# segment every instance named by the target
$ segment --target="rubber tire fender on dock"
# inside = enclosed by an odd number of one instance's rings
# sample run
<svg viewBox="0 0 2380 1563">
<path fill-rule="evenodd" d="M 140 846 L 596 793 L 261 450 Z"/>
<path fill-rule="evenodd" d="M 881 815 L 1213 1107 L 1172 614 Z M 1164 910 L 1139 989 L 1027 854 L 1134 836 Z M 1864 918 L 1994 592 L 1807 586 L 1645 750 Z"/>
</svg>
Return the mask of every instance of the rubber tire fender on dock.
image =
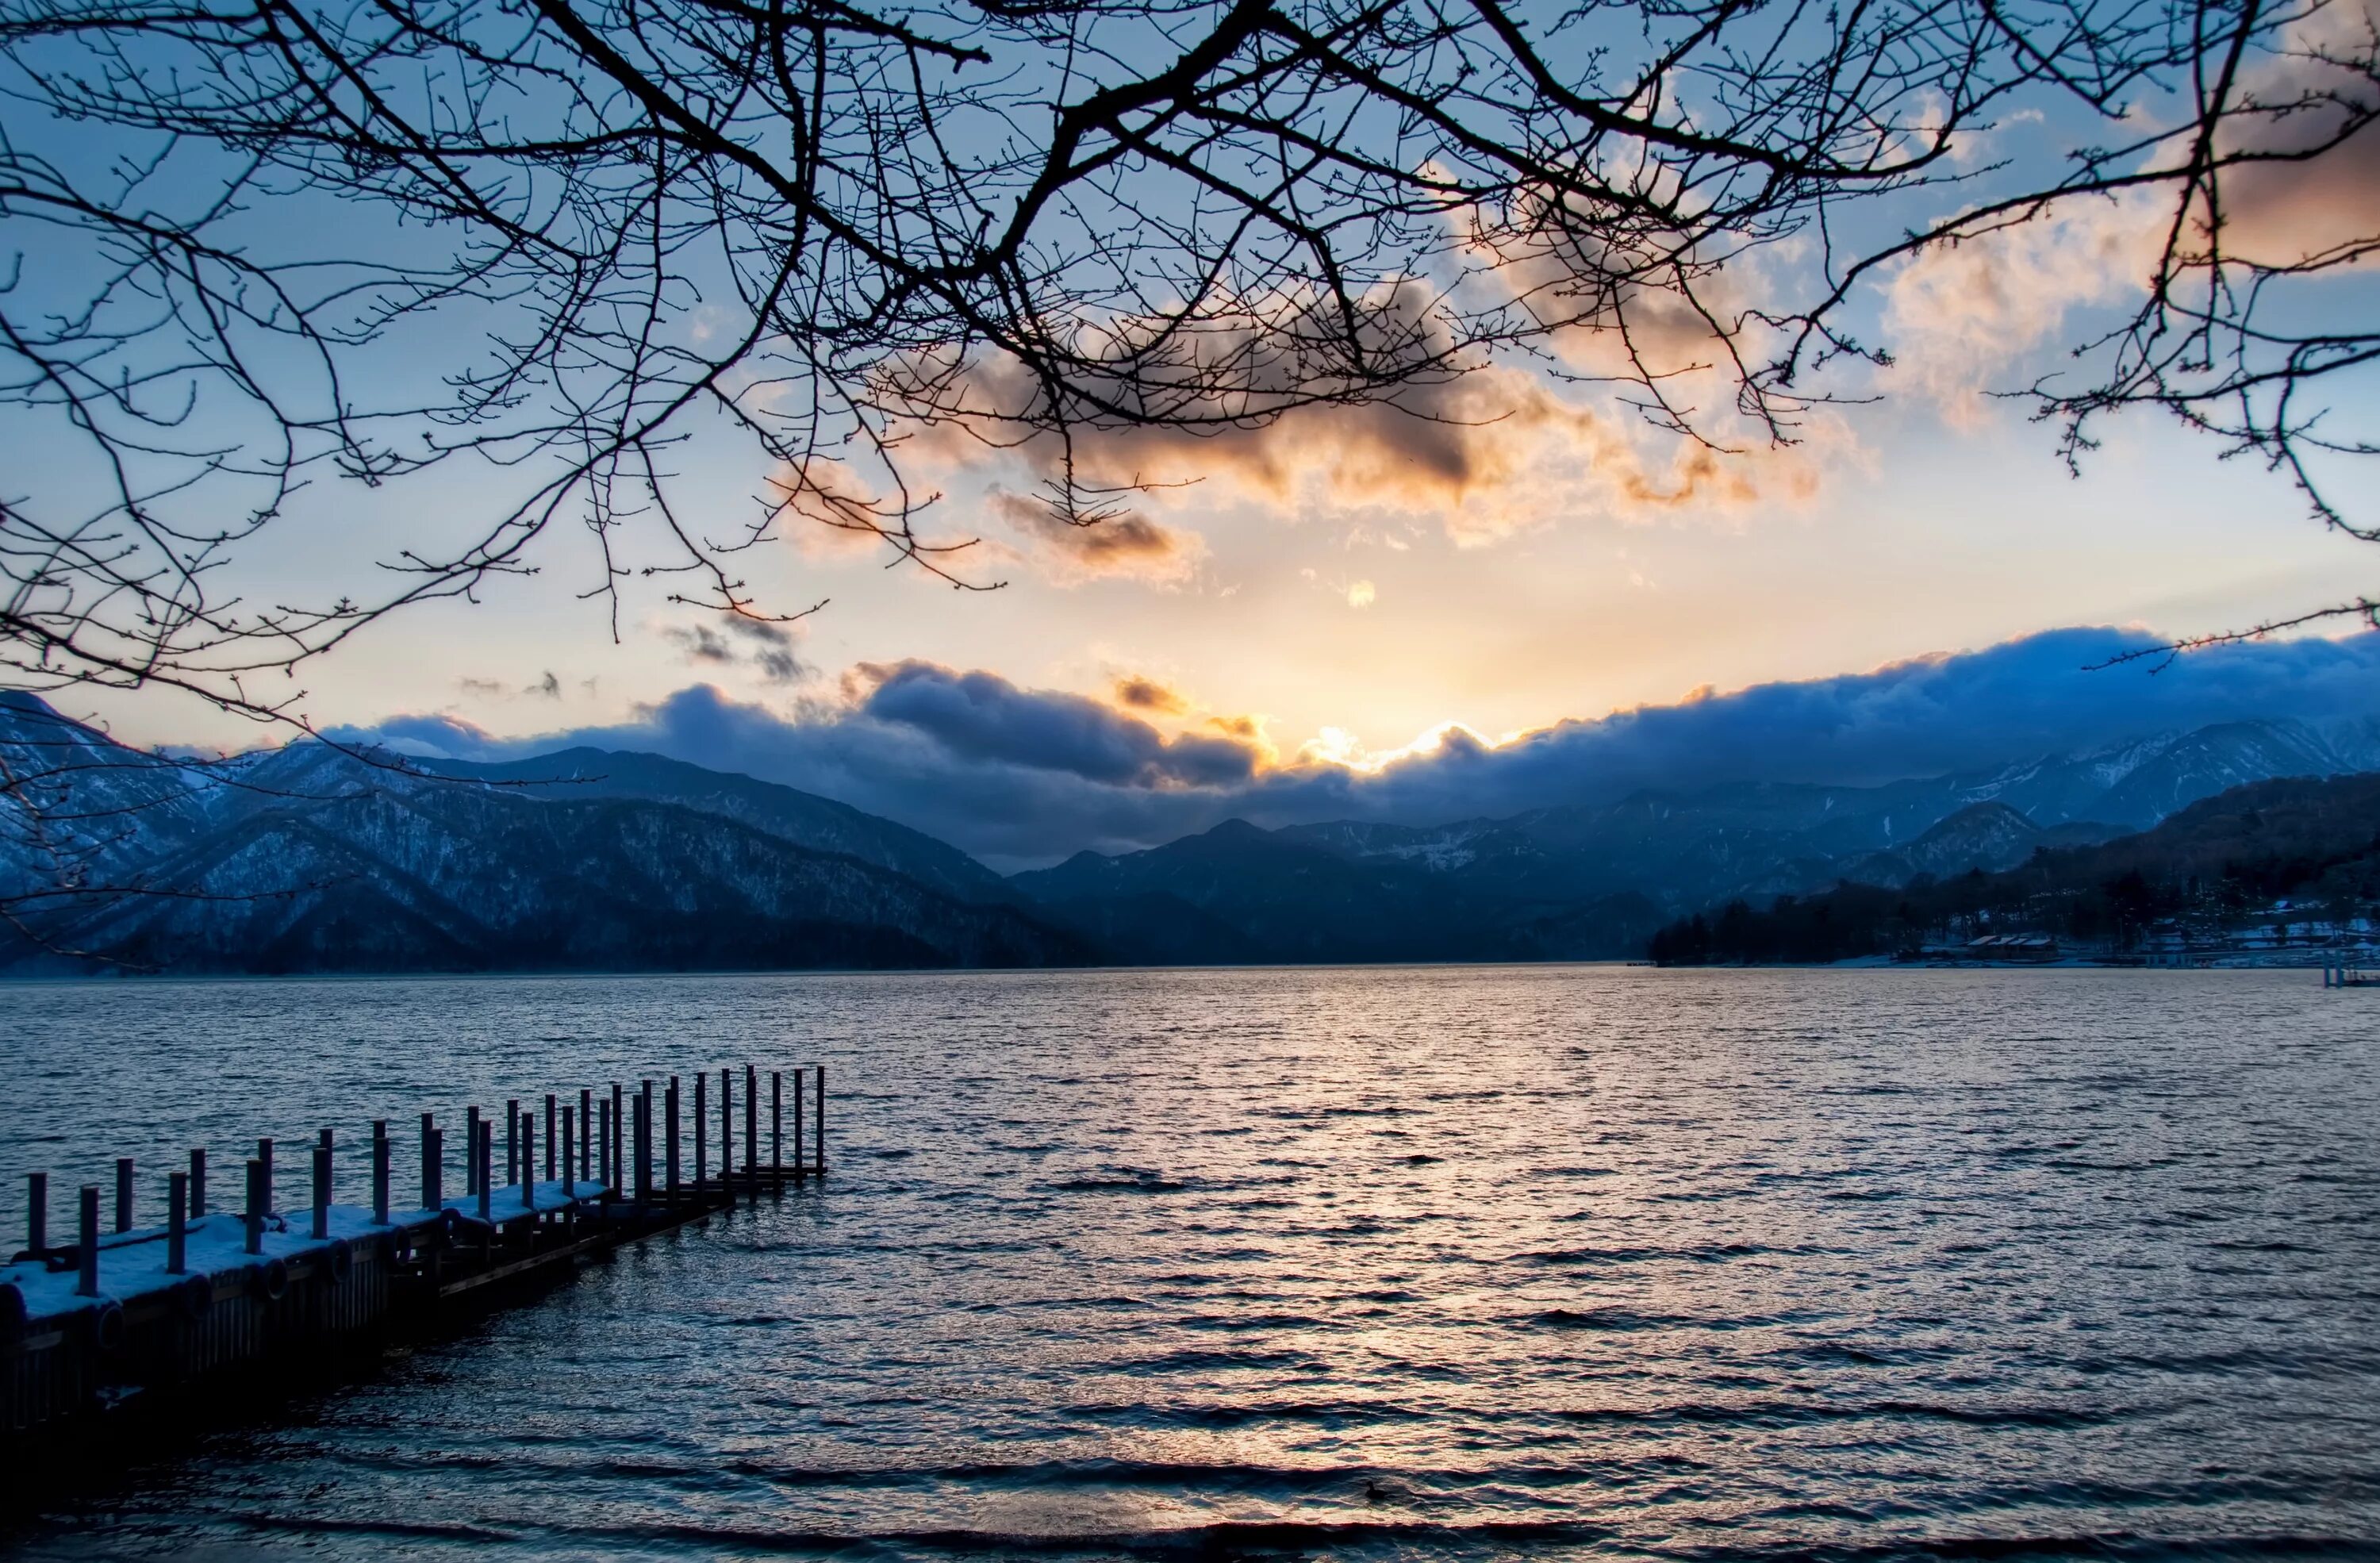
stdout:
<svg viewBox="0 0 2380 1563">
<path fill-rule="evenodd" d="M 193 1322 L 202 1319 L 212 1309 L 214 1289 L 212 1278 L 204 1275 L 193 1275 L 173 1288 L 173 1300 L 176 1310 L 182 1318 Z"/>
<path fill-rule="evenodd" d="M 249 1269 L 250 1289 L 265 1301 L 277 1301 L 286 1293 L 289 1282 L 288 1269 L 285 1261 L 275 1256 Z"/>
<path fill-rule="evenodd" d="M 21 1339 L 29 1315 L 29 1310 L 20 1289 L 14 1283 L 0 1283 L 0 1344 L 12 1344 Z"/>
<path fill-rule="evenodd" d="M 127 1327 L 124 1311 L 120 1303 L 111 1298 L 101 1302 L 91 1311 L 89 1326 L 92 1346 L 102 1354 L 113 1354 L 122 1348 L 126 1340 Z"/>
<path fill-rule="evenodd" d="M 345 1283 L 353 1270 L 354 1254 L 351 1242 L 345 1239 L 333 1240 L 327 1251 L 326 1261 L 327 1273 L 334 1283 Z"/>
</svg>

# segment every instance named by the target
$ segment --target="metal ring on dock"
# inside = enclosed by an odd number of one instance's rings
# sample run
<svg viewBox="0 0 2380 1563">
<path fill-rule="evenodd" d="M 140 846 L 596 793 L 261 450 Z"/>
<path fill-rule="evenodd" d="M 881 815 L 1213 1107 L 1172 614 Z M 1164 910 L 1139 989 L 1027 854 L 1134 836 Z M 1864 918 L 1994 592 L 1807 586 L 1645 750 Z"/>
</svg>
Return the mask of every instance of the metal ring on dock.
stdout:
<svg viewBox="0 0 2380 1563">
<path fill-rule="evenodd" d="M 120 1303 L 111 1299 L 103 1301 L 91 1311 L 90 1327 L 92 1344 L 100 1352 L 112 1354 L 121 1349 L 125 1341 L 127 1327 L 124 1311 Z"/>
<path fill-rule="evenodd" d="M 249 1270 L 250 1284 L 253 1290 L 266 1301 L 277 1301 L 286 1293 L 289 1282 L 288 1267 L 284 1260 L 274 1256 Z"/>
</svg>

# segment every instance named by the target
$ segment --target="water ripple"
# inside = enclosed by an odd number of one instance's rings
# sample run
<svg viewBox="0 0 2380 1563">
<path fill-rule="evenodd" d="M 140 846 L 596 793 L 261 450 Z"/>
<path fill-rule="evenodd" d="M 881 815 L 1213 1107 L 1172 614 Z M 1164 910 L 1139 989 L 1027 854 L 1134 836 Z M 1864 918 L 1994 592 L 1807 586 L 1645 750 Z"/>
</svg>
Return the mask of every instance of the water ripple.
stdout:
<svg viewBox="0 0 2380 1563">
<path fill-rule="evenodd" d="M 187 1146 L 341 1129 L 668 1069 L 824 1059 L 834 1079 L 832 1181 L 614 1255 L 554 1290 L 128 1472 L 25 1496 L 0 1543 L 40 1558 L 601 1557 L 1485 1557 L 1526 1552 L 1676 1561 L 2373 1557 L 2380 1539 L 2380 1064 L 2368 1002 L 2284 974 L 1767 972 L 1431 968 L 1391 970 L 73 985 L 0 988 L 0 1049 L 14 1092 L 0 1126 L 0 1201 L 20 1199 L 24 1170 L 104 1184 L 118 1153 L 159 1170 Z"/>
</svg>

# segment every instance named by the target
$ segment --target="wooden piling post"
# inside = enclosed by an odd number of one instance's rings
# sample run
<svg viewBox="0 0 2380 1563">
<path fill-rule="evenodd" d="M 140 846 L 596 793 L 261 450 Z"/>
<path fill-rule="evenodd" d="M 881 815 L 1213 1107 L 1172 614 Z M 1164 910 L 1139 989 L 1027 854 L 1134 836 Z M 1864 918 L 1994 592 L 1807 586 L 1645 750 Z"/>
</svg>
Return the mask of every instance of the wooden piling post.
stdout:
<svg viewBox="0 0 2380 1563">
<path fill-rule="evenodd" d="M 189 1154 L 190 1198 L 189 1213 L 193 1220 L 207 1215 L 207 1156 L 204 1147 L 193 1147 Z"/>
<path fill-rule="evenodd" d="M 187 1225 L 188 1218 L 189 1174 L 184 1170 L 169 1173 L 167 1243 L 165 1268 L 167 1274 L 179 1275 L 187 1272 Z"/>
<path fill-rule="evenodd" d="M 732 1187 L 734 1165 L 733 1079 L 731 1068 L 722 1067 L 721 1073 L 720 1113 L 721 1159 L 720 1166 L 722 1188 L 726 1190 Z"/>
<path fill-rule="evenodd" d="M 372 1165 L 372 1219 L 376 1225 L 390 1225 L 390 1194 L 392 1147 L 385 1119 L 373 1121 L 371 1152 Z"/>
<path fill-rule="evenodd" d="M 421 1209 L 435 1210 L 443 1204 L 440 1164 L 441 1157 L 435 1145 L 437 1132 L 434 1125 L 434 1114 L 425 1112 L 420 1115 L 420 1143 Z"/>
<path fill-rule="evenodd" d="M 698 1190 L 707 1174 L 707 1159 L 708 1113 L 706 1106 L 707 1072 L 698 1072 L 695 1077 L 695 1092 L 693 1107 L 694 1144 L 693 1170 L 693 1184 Z"/>
<path fill-rule="evenodd" d="M 826 1066 L 820 1063 L 815 1066 L 815 1108 L 813 1165 L 821 1175 L 826 1171 L 825 1142 L 827 1108 Z"/>
<path fill-rule="evenodd" d="M 89 1297 L 98 1296 L 100 1190 L 97 1185 L 83 1185 L 79 1192 L 78 1254 L 79 1270 L 77 1295 Z"/>
<path fill-rule="evenodd" d="M 478 1153 L 481 1110 L 476 1104 L 467 1107 L 465 1181 L 464 1193 L 468 1197 L 479 1191 L 479 1157 Z"/>
<path fill-rule="evenodd" d="M 783 1071 L 772 1071 L 771 1075 L 771 1171 L 781 1176 L 783 1169 Z"/>
<path fill-rule="evenodd" d="M 545 1181 L 553 1181 L 557 1176 L 555 1162 L 557 1141 L 556 1098 L 554 1094 L 549 1093 L 544 1097 Z"/>
<path fill-rule="evenodd" d="M 260 1138 L 258 1142 L 258 1159 L 261 1166 L 262 1213 L 269 1217 L 273 1209 L 274 1191 L 274 1174 L 275 1167 L 273 1141 L 270 1138 Z"/>
<path fill-rule="evenodd" d="M 576 1165 L 577 1180 L 584 1181 L 590 1179 L 593 1173 L 593 1139 L 594 1119 L 592 1089 L 581 1088 L 579 1096 L 577 1133 L 578 1159 Z"/>
<path fill-rule="evenodd" d="M 114 1230 L 118 1233 L 129 1232 L 133 1226 L 135 1161 L 130 1157 L 118 1157 L 116 1163 L 115 1218 Z"/>
<path fill-rule="evenodd" d="M 669 1079 L 664 1100 L 664 1167 L 665 1189 L 674 1202 L 678 1193 L 681 1180 L 679 1123 L 680 1109 L 680 1079 L 674 1073 Z"/>
<path fill-rule="evenodd" d="M 475 1143 L 472 1149 L 479 1215 L 482 1222 L 492 1220 L 492 1122 L 476 1119 L 472 1126 Z"/>
<path fill-rule="evenodd" d="M 794 1117 L 795 1167 L 796 1177 L 801 1178 L 805 1173 L 805 1072 L 797 1067 L 794 1072 Z"/>
<path fill-rule="evenodd" d="M 28 1174 L 28 1250 L 38 1257 L 46 1250 L 47 1175 L 44 1171 Z"/>
<path fill-rule="evenodd" d="M 521 1186 L 524 1210 L 534 1211 L 536 1129 L 533 1112 L 524 1112 L 521 1121 L 523 1181 Z"/>
<path fill-rule="evenodd" d="M 505 1153 L 506 1157 L 505 1184 L 526 1183 L 528 1180 L 521 1175 L 522 1166 L 519 1152 L 520 1143 L 518 1134 L 520 1115 L 518 1098 L 507 1098 L 506 1105 Z"/>
<path fill-rule="evenodd" d="M 250 1254 L 260 1254 L 269 1199 L 269 1178 L 264 1162 L 260 1158 L 250 1158 L 247 1165 L 247 1206 L 245 1213 L 245 1251 Z"/>
<path fill-rule="evenodd" d="M 745 1133 L 746 1164 L 747 1175 L 756 1185 L 759 1168 L 758 1150 L 758 1102 L 756 1066 L 748 1063 L 745 1067 Z"/>
<path fill-rule="evenodd" d="M 616 1080 L 612 1083 L 606 1136 L 608 1173 L 607 1183 L 616 1191 L 624 1191 L 628 1185 L 628 1176 L 623 1154 L 625 1135 L 622 1084 Z"/>
<path fill-rule="evenodd" d="M 649 1078 L 642 1081 L 638 1094 L 634 1137 L 634 1167 L 637 1200 L 641 1204 L 650 1203 L 653 1193 L 652 1129 L 653 1082 Z"/>
<path fill-rule="evenodd" d="M 437 1128 L 433 1114 L 425 1112 L 420 1117 L 421 1208 L 434 1210 L 443 1206 L 443 1132 Z"/>
<path fill-rule="evenodd" d="M 330 1236 L 328 1220 L 332 1192 L 334 1154 L 329 1130 L 324 1130 L 322 1141 L 313 1149 L 312 1214 L 310 1236 L 317 1241 L 326 1239 Z"/>
<path fill-rule="evenodd" d="M 577 1164 L 573 1159 L 574 1117 L 577 1109 L 566 1105 L 562 1108 L 561 1125 L 561 1159 L 564 1169 L 564 1184 L 566 1197 L 576 1199 Z"/>
</svg>

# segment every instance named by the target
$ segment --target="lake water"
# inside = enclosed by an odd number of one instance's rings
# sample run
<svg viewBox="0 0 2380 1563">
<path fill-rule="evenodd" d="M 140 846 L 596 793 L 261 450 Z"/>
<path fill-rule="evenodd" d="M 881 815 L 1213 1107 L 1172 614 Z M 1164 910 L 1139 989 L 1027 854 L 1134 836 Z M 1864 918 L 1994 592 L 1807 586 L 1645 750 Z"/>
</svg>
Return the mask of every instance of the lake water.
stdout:
<svg viewBox="0 0 2380 1563">
<path fill-rule="evenodd" d="M 361 1136 L 368 1121 L 696 1067 L 825 1060 L 835 1089 L 828 1183 L 623 1253 L 560 1290 L 387 1359 L 359 1379 L 85 1489 L 40 1496 L 0 1536 L 30 1557 L 741 1558 L 849 1549 L 855 1556 L 1494 1556 L 1516 1550 L 1662 1557 L 2371 1553 L 2380 1525 L 2380 990 L 2323 991 L 2309 973 L 1728 971 L 1528 968 L 84 985 L 0 987 L 0 1218 L 20 1232 L 23 1171 L 104 1182 L 116 1153 L 142 1157 L 144 1206 L 184 1146 L 207 1142 L 226 1169 L 255 1134 Z"/>
</svg>

